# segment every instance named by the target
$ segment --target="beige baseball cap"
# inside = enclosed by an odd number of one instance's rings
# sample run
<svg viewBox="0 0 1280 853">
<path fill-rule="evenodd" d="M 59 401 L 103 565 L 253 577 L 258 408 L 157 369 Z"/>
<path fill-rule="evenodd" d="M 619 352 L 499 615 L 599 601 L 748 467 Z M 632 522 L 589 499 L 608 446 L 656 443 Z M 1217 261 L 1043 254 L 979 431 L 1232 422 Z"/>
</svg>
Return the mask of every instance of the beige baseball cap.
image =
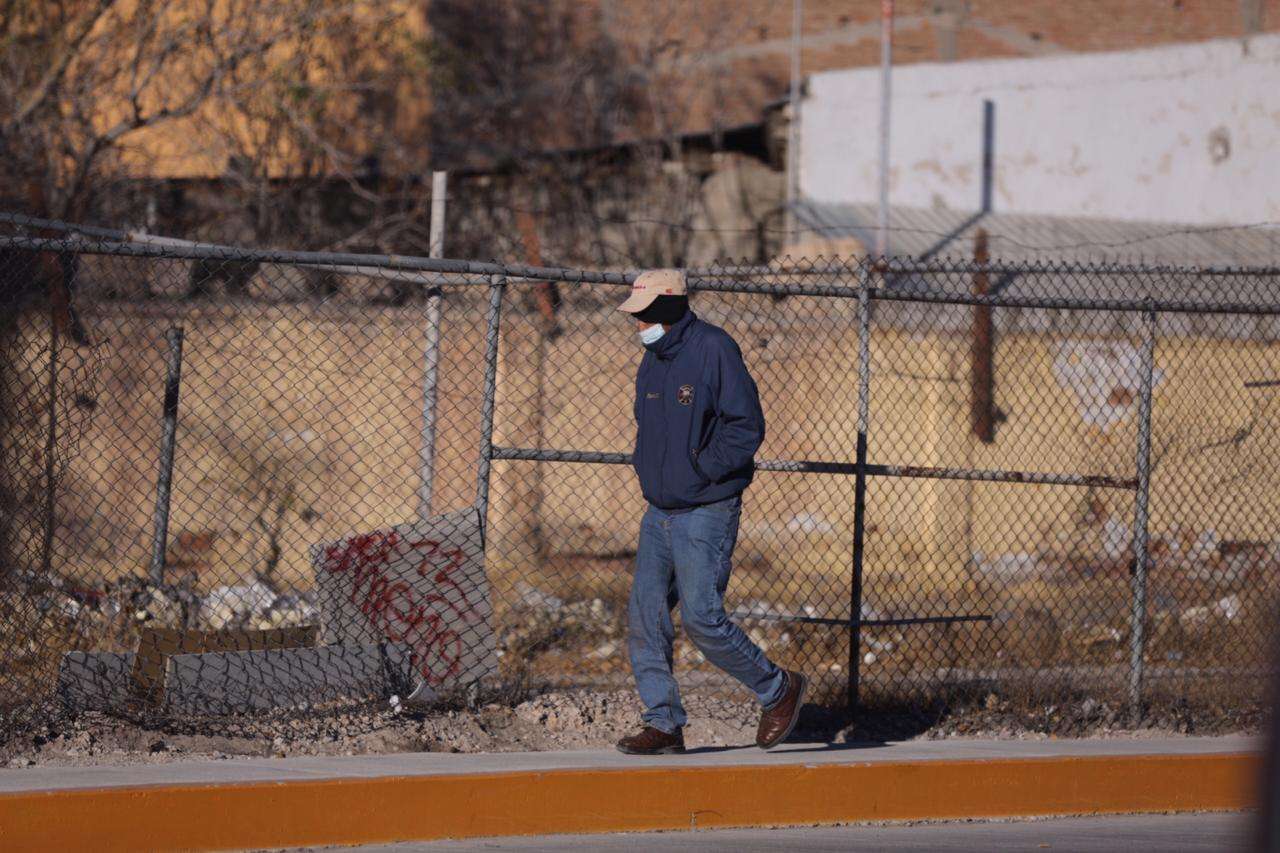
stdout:
<svg viewBox="0 0 1280 853">
<path fill-rule="evenodd" d="M 649 306 L 661 295 L 687 295 L 685 274 L 679 269 L 657 269 L 645 271 L 638 276 L 632 286 L 631 295 L 616 310 L 636 314 Z"/>
</svg>

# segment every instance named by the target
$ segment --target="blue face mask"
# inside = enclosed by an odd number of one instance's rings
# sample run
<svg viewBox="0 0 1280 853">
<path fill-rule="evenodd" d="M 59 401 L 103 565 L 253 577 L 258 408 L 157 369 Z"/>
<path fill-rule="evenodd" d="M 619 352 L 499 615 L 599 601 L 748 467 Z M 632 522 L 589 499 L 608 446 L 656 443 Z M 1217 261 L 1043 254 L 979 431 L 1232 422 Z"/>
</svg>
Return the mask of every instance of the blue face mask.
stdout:
<svg viewBox="0 0 1280 853">
<path fill-rule="evenodd" d="M 639 331 L 639 336 L 643 344 L 647 345 L 651 345 L 655 343 L 664 335 L 665 331 L 664 327 L 660 324 L 655 324 Z"/>
</svg>

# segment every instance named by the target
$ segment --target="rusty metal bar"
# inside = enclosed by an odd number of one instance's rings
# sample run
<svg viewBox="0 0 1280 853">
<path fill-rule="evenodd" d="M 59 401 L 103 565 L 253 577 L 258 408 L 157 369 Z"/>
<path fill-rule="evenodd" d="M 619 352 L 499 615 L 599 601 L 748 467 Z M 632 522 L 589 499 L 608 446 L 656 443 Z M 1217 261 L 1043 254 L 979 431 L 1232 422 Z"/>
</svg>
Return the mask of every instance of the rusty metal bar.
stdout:
<svg viewBox="0 0 1280 853">
<path fill-rule="evenodd" d="M 870 465 L 867 470 L 870 475 L 902 478 L 954 480 L 1076 486 L 1132 490 L 1138 487 L 1135 478 L 1122 478 L 1103 475 L 1082 475 L 987 469 L 973 469 L 938 467 Z"/>
<path fill-rule="evenodd" d="M 1121 478 L 1104 475 L 1085 475 L 981 469 L 893 465 L 865 463 L 865 473 L 870 476 L 916 479 L 929 479 L 1075 486 L 1132 490 L 1137 488 L 1136 478 Z M 618 452 L 556 450 L 494 446 L 491 458 L 505 460 L 630 465 L 632 460 L 631 454 Z M 756 471 L 853 475 L 858 473 L 858 463 L 808 460 L 756 460 Z"/>
<path fill-rule="evenodd" d="M 983 443 L 992 443 L 995 437 L 994 392 L 994 335 L 992 307 L 988 305 L 973 305 L 971 352 L 971 387 L 970 404 L 971 426 L 976 437 Z M 974 260 L 977 265 L 973 275 L 973 292 L 975 296 L 986 296 L 989 291 L 989 277 L 984 265 L 989 261 L 988 248 L 988 236 L 985 229 L 979 228 L 975 236 Z"/>
<path fill-rule="evenodd" d="M 895 619 L 857 619 L 857 624 L 864 627 L 883 627 L 934 624 L 975 623 L 990 623 L 994 617 L 990 615 L 973 615 L 907 617 Z M 803 616 L 788 614 L 763 614 L 753 611 L 740 609 L 730 613 L 734 618 L 793 623 L 816 624 L 854 627 L 854 620 L 833 618 Z"/>
</svg>

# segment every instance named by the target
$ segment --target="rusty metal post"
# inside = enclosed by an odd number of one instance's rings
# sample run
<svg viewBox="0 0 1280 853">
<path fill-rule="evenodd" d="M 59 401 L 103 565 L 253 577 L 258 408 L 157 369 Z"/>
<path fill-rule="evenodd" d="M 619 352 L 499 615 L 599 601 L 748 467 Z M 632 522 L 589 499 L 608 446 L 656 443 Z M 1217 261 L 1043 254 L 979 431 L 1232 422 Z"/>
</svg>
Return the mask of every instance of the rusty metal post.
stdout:
<svg viewBox="0 0 1280 853">
<path fill-rule="evenodd" d="M 484 380 L 481 415 L 481 436 L 477 474 L 477 492 L 476 505 L 479 511 L 483 541 L 488 541 L 488 516 L 491 470 L 493 455 L 493 437 L 496 402 L 497 371 L 500 341 L 500 325 L 502 301 L 507 279 L 504 275 L 492 275 L 490 279 L 489 300 L 486 315 L 486 342 Z"/>
<path fill-rule="evenodd" d="M 184 333 L 182 327 L 171 327 L 166 334 L 168 349 L 166 382 L 163 403 L 163 423 L 161 445 L 161 454 L 158 477 L 152 553 L 149 576 L 152 584 L 159 586 L 164 582 L 165 561 L 167 548 L 167 531 L 170 513 L 172 476 L 174 462 Z"/>
<path fill-rule="evenodd" d="M 994 439 L 994 391 L 992 306 L 979 304 L 973 306 L 971 353 L 971 391 L 970 400 L 971 424 L 975 436 L 984 443 L 992 443 Z M 987 231 L 979 228 L 975 236 L 973 283 L 972 287 L 974 296 L 986 296 L 989 292 L 989 278 L 986 266 L 989 261 Z"/>
<path fill-rule="evenodd" d="M 860 274 L 858 301 L 858 381 L 854 522 L 849 629 L 848 707 L 851 715 L 855 713 L 859 702 L 860 686 L 863 566 L 865 549 L 867 463 L 867 437 L 869 416 L 870 365 L 870 260 L 865 258 Z"/>
<path fill-rule="evenodd" d="M 1143 338 L 1136 461 L 1137 475 L 1133 536 L 1134 550 L 1133 595 L 1131 621 L 1129 699 L 1131 717 L 1136 725 L 1142 715 L 1142 685 L 1144 670 L 1147 576 L 1148 565 L 1151 428 L 1155 342 L 1156 337 L 1157 315 L 1153 309 L 1143 314 Z"/>
</svg>

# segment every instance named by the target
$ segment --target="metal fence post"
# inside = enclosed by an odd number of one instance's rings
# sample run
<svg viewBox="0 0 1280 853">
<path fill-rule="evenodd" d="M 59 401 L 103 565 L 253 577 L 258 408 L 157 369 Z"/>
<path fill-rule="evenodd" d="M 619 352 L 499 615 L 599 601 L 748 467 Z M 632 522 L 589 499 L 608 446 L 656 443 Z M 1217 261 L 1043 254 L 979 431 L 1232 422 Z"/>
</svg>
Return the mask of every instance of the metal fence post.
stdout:
<svg viewBox="0 0 1280 853">
<path fill-rule="evenodd" d="M 496 402 L 496 385 L 499 350 L 501 305 L 506 282 L 505 276 L 493 275 L 490 279 L 489 301 L 486 316 L 486 343 L 484 384 L 481 417 L 481 435 L 478 465 L 476 506 L 480 513 L 481 528 L 487 539 L 487 518 L 489 499 L 491 463 L 493 456 L 493 433 Z"/>
<path fill-rule="evenodd" d="M 865 502 L 867 471 L 867 436 L 869 416 L 870 324 L 869 261 L 865 259 L 860 274 L 858 298 L 858 385 L 854 521 L 850 615 L 848 702 L 850 715 L 856 710 L 859 700 L 861 655 L 862 591 L 865 527 Z"/>
<path fill-rule="evenodd" d="M 58 429 L 58 391 L 60 338 L 59 331 L 59 319 L 56 305 L 51 299 L 49 319 L 49 356 L 47 377 L 48 407 L 48 419 L 44 450 L 44 529 L 42 551 L 41 578 L 48 579 L 52 577 L 53 551 L 56 528 L 56 460 Z M 70 278 L 66 275 L 70 265 L 65 259 L 66 255 L 60 255 L 64 273 L 64 285 L 69 284 Z"/>
<path fill-rule="evenodd" d="M 1137 472 L 1133 536 L 1134 546 L 1134 561 L 1129 694 L 1130 711 L 1135 723 L 1142 717 L 1141 699 L 1144 662 L 1148 555 L 1151 424 L 1155 341 L 1157 314 L 1153 309 L 1143 313 L 1143 341 L 1136 462 Z"/>
<path fill-rule="evenodd" d="M 423 386 L 423 418 L 419 452 L 419 518 L 425 520 L 431 516 L 435 469 L 437 391 L 439 362 L 442 293 L 438 285 L 429 289 L 427 300 Z M 429 242 L 429 258 L 443 258 L 447 181 L 447 172 L 436 170 L 433 174 Z"/>
<path fill-rule="evenodd" d="M 166 380 L 163 404 L 163 423 L 161 443 L 161 452 L 156 497 L 153 545 L 149 576 L 153 585 L 161 585 L 164 581 L 165 561 L 167 546 L 167 532 L 170 510 L 172 475 L 174 461 L 184 332 L 181 327 L 172 327 L 166 333 L 168 348 Z"/>
</svg>

